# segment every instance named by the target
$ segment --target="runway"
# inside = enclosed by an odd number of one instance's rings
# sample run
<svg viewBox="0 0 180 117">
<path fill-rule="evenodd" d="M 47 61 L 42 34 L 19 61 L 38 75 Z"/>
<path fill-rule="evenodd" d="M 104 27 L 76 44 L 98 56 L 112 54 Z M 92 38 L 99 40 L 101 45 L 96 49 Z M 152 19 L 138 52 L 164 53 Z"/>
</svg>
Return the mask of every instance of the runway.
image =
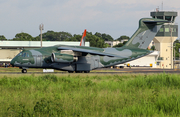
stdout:
<svg viewBox="0 0 180 117">
<path fill-rule="evenodd" d="M 99 69 L 93 70 L 89 73 L 68 73 L 67 71 L 57 72 L 44 72 L 38 71 L 38 72 L 30 70 L 29 72 L 25 73 L 21 73 L 20 69 L 18 73 L 18 71 L 14 72 L 0 72 L 0 74 L 154 74 L 163 73 L 167 73 L 172 74 L 170 73 L 176 74 L 180 74 L 180 70 L 168 69 L 160 69 L 144 68 L 126 68 L 120 69 L 112 68 L 114 69 L 108 68 L 103 68 Z"/>
<path fill-rule="evenodd" d="M 121 73 L 131 73 L 140 74 L 141 73 L 145 74 L 149 74 L 164 73 L 173 73 L 180 74 L 180 70 L 178 69 L 173 70 L 175 69 L 159 69 L 145 68 L 129 68 L 117 69 L 113 68 L 115 69 L 105 68 L 101 68 L 103 69 L 98 69 L 99 71 L 107 71 L 111 70 L 113 71 L 108 73 L 112 73 L 116 74 Z M 101 72 L 103 73 L 105 72 Z"/>
</svg>

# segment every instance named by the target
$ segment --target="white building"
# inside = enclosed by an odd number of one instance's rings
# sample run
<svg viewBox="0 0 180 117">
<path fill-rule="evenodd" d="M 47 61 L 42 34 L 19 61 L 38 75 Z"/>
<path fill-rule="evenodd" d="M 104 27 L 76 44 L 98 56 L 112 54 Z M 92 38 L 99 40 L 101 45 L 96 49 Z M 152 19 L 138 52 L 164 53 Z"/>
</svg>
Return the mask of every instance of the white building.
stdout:
<svg viewBox="0 0 180 117">
<path fill-rule="evenodd" d="M 142 57 L 138 59 L 136 59 L 132 61 L 122 64 L 116 65 L 118 67 L 124 67 L 128 66 L 135 67 L 149 67 L 156 68 L 157 66 L 157 60 L 159 56 L 159 51 L 154 51 L 154 52 L 146 56 Z"/>
</svg>

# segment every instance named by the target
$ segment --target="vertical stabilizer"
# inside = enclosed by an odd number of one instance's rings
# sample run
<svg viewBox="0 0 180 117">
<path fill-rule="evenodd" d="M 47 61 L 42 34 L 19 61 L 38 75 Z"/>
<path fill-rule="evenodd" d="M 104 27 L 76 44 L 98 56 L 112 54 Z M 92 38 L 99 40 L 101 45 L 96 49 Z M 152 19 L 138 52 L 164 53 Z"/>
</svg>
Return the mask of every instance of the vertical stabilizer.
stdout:
<svg viewBox="0 0 180 117">
<path fill-rule="evenodd" d="M 169 21 L 159 19 L 147 18 L 142 18 L 144 19 L 140 19 L 139 22 L 139 28 L 137 30 L 125 45 L 127 47 L 136 47 L 142 49 L 147 49 L 147 48 L 152 40 L 153 40 L 156 35 L 161 27 L 164 23 L 169 23 Z"/>
<path fill-rule="evenodd" d="M 80 46 L 85 46 L 86 34 L 86 29 L 85 29 L 80 43 Z"/>
</svg>

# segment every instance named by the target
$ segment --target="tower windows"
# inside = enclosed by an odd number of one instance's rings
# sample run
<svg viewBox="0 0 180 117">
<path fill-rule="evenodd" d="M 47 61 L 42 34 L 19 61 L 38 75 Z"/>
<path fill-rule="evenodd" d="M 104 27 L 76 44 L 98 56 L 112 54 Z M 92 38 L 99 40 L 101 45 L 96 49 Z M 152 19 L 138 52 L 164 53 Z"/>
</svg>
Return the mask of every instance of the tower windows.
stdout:
<svg viewBox="0 0 180 117">
<path fill-rule="evenodd" d="M 164 32 L 164 28 L 160 28 L 160 32 Z"/>
<path fill-rule="evenodd" d="M 173 28 L 173 32 L 177 32 L 177 29 L 175 28 Z"/>
<path fill-rule="evenodd" d="M 165 16 L 165 20 L 171 21 L 172 17 L 173 16 Z"/>
<path fill-rule="evenodd" d="M 175 18 L 175 16 L 172 17 L 172 22 L 174 22 Z"/>
<path fill-rule="evenodd" d="M 165 28 L 165 32 L 169 32 L 169 28 Z"/>
<path fill-rule="evenodd" d="M 163 16 L 157 16 L 157 19 L 163 19 Z"/>
</svg>

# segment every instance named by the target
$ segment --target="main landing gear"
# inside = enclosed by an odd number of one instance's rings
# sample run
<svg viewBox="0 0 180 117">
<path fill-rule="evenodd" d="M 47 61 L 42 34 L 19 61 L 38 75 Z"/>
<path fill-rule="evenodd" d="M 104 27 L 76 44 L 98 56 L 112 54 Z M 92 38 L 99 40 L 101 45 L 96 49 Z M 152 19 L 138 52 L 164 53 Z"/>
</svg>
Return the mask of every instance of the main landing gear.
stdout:
<svg viewBox="0 0 180 117">
<path fill-rule="evenodd" d="M 22 73 L 27 73 L 27 70 L 26 69 L 22 69 Z"/>
</svg>

